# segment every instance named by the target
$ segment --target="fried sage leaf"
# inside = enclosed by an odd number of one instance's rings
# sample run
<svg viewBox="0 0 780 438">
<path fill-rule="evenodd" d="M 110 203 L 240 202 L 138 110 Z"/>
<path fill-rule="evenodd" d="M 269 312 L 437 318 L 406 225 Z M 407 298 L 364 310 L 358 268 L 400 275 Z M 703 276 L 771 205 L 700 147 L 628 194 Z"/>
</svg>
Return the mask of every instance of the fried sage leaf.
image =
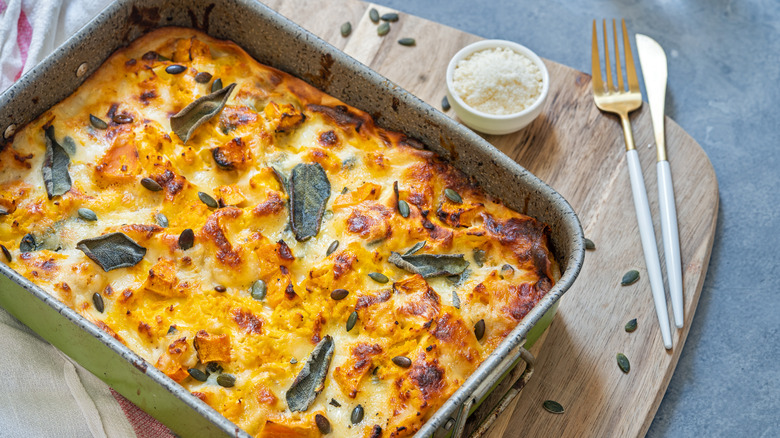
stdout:
<svg viewBox="0 0 780 438">
<path fill-rule="evenodd" d="M 103 270 L 107 272 L 114 269 L 125 267 L 132 267 L 141 261 L 146 253 L 146 248 L 142 247 L 126 235 L 119 232 L 104 235 L 96 238 L 84 239 L 77 243 L 76 248 L 84 252 L 87 256 L 98 264 Z"/>
<path fill-rule="evenodd" d="M 185 143 L 187 142 L 197 128 L 220 112 L 224 106 L 236 84 L 232 83 L 226 87 L 207 95 L 197 99 L 188 105 L 178 113 L 170 117 L 171 127 L 176 135 Z"/>
<path fill-rule="evenodd" d="M 305 241 L 316 235 L 319 231 L 323 213 L 331 191 L 330 183 L 324 170 L 319 163 L 306 164 L 302 163 L 293 168 L 289 181 L 290 210 L 291 226 L 297 240 Z"/>
<path fill-rule="evenodd" d="M 334 351 L 335 347 L 332 337 L 326 335 L 317 345 L 314 349 L 298 375 L 285 395 L 288 406 L 292 412 L 302 412 L 307 410 L 324 387 L 324 383 Z"/>
<path fill-rule="evenodd" d="M 469 265 L 469 262 L 465 260 L 463 254 L 449 254 L 439 255 L 431 254 L 409 255 L 402 255 L 392 251 L 388 261 L 394 264 L 398 267 L 412 273 L 420 274 L 425 278 L 444 276 L 460 275 Z"/>
<path fill-rule="evenodd" d="M 46 149 L 43 162 L 42 170 L 43 178 L 49 200 L 55 196 L 59 196 L 69 191 L 72 185 L 72 181 L 68 171 L 70 160 L 68 153 L 65 150 L 55 139 L 54 126 L 49 126 L 45 132 L 45 137 Z"/>
</svg>

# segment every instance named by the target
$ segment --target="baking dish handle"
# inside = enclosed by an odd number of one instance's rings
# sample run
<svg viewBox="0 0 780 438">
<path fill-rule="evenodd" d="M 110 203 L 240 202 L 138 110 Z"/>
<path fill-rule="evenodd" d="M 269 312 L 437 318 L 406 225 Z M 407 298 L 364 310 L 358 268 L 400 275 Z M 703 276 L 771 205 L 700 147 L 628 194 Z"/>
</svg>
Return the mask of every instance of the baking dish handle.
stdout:
<svg viewBox="0 0 780 438">
<path fill-rule="evenodd" d="M 526 364 L 525 368 L 505 394 L 496 405 L 474 430 L 470 435 L 470 438 L 477 438 L 482 436 L 486 433 L 496 420 L 512 403 L 529 381 L 534 371 L 535 357 L 527 350 L 521 347 L 519 348 L 519 358 L 523 360 Z M 477 401 L 475 397 L 469 397 L 461 406 L 458 411 L 455 421 L 451 438 L 463 438 L 465 428 L 469 413 L 472 407 Z"/>
</svg>

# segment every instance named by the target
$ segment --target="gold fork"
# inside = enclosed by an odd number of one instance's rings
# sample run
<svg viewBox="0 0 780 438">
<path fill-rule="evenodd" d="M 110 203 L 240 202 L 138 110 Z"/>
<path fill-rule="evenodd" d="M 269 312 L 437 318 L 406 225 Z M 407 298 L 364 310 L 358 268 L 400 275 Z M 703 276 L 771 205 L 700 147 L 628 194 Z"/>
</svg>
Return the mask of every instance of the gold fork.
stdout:
<svg viewBox="0 0 780 438">
<path fill-rule="evenodd" d="M 618 41 L 616 21 L 612 19 L 612 30 L 615 54 L 615 73 L 617 81 L 615 87 L 610 62 L 609 42 L 606 19 L 602 21 L 605 62 L 606 83 L 602 80 L 596 19 L 593 23 L 592 54 L 592 84 L 595 103 L 600 110 L 616 114 L 620 117 L 623 129 L 628 164 L 634 202 L 643 250 L 657 315 L 665 348 L 672 349 L 672 343 L 668 311 L 656 240 L 649 207 L 645 185 L 637 152 L 634 143 L 630 120 L 627 114 L 641 107 L 642 99 L 625 21 L 621 19 L 622 25 L 623 46 L 625 55 L 627 91 L 624 85 Z"/>
</svg>

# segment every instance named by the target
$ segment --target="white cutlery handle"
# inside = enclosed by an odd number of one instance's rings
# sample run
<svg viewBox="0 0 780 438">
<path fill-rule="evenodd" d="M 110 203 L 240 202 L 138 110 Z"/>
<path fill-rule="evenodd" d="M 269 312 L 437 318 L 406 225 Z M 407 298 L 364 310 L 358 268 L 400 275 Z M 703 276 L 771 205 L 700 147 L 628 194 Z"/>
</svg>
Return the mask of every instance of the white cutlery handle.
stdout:
<svg viewBox="0 0 780 438">
<path fill-rule="evenodd" d="M 683 298 L 683 289 L 680 245 L 674 194 L 670 166 L 668 161 L 664 160 L 657 163 L 657 170 L 662 236 L 667 269 L 667 275 L 675 324 L 677 328 L 682 328 L 684 323 Z"/>
<path fill-rule="evenodd" d="M 633 149 L 626 151 L 634 202 L 645 260 L 658 320 L 665 349 L 672 349 L 672 342 L 666 298 L 654 230 L 652 222 L 646 190 L 637 151 Z"/>
</svg>

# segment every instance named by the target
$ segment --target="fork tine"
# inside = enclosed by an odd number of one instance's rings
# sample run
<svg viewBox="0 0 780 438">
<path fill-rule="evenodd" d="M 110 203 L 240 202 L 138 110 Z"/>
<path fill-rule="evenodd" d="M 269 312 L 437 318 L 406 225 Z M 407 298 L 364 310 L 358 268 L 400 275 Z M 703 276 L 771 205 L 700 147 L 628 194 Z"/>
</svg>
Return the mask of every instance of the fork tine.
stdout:
<svg viewBox="0 0 780 438">
<path fill-rule="evenodd" d="M 604 84 L 602 80 L 599 53 L 599 49 L 597 31 L 596 21 L 594 18 L 593 23 L 592 50 L 592 85 L 594 92 L 604 92 Z"/>
<path fill-rule="evenodd" d="M 616 26 L 616 21 L 614 18 L 612 21 L 613 32 L 613 36 L 615 55 L 615 60 L 618 91 L 625 91 L 624 87 L 622 71 L 618 41 Z"/>
<path fill-rule="evenodd" d="M 614 91 L 614 88 L 610 63 L 609 49 L 608 40 L 608 36 L 606 24 L 606 20 L 603 20 L 602 24 L 603 30 L 603 35 L 605 58 L 605 71 L 607 88 L 608 92 Z"/>
<path fill-rule="evenodd" d="M 638 79 L 632 54 L 628 33 L 626 27 L 624 18 L 622 21 L 622 30 L 624 43 L 625 53 L 626 69 L 629 91 L 634 92 L 639 92 L 640 90 L 638 82 Z"/>
</svg>

